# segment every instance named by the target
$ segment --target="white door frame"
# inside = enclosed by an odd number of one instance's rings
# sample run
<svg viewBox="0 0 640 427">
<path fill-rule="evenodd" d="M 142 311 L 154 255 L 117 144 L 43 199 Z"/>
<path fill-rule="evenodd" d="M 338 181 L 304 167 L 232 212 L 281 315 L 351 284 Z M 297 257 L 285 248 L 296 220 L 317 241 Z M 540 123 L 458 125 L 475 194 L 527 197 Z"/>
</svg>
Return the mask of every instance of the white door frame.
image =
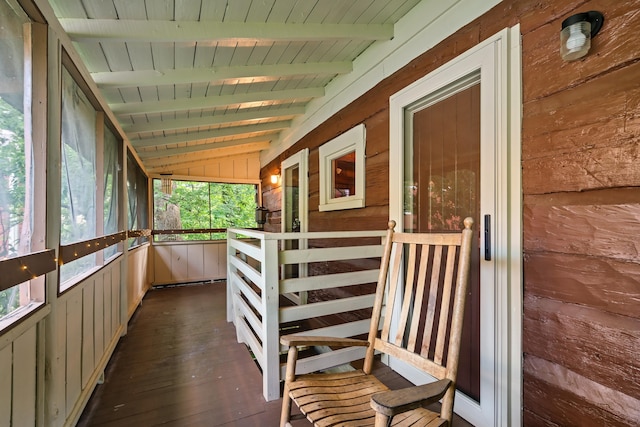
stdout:
<svg viewBox="0 0 640 427">
<path fill-rule="evenodd" d="M 286 200 L 285 179 L 286 169 L 298 165 L 299 182 L 298 193 L 298 207 L 300 226 L 300 232 L 305 234 L 308 230 L 308 157 L 309 149 L 305 148 L 281 162 L 281 232 L 286 233 L 287 207 L 288 201 Z M 288 293 L 283 295 L 298 305 L 307 304 L 307 291 L 303 291 L 296 293 Z M 308 273 L 307 264 L 298 264 L 298 271 L 299 277 L 306 277 Z M 298 239 L 298 249 L 306 249 L 308 245 L 307 239 Z"/>
<path fill-rule="evenodd" d="M 489 334 L 481 342 L 480 354 L 481 382 L 481 404 L 460 393 L 456 393 L 455 412 L 477 426 L 520 426 L 522 402 L 522 237 L 521 142 L 521 48 L 519 25 L 498 33 L 390 97 L 390 218 L 396 221 L 401 231 L 403 226 L 404 108 L 443 88 L 479 71 L 481 84 L 481 171 L 495 169 L 494 198 L 493 206 L 481 205 L 480 217 L 491 213 L 492 223 L 492 253 L 494 268 L 487 274 L 481 272 L 481 334 Z M 390 366 L 415 383 L 430 382 L 429 376 L 391 359 Z M 475 224 L 480 228 L 483 236 L 484 224 Z M 480 249 L 484 255 L 484 239 Z"/>
<path fill-rule="evenodd" d="M 299 196 L 300 230 L 303 233 L 308 231 L 308 157 L 309 149 L 305 148 L 281 162 L 282 195 L 281 202 L 281 215 L 282 219 L 281 224 L 281 231 L 286 232 L 284 219 L 286 218 L 286 195 L 284 188 L 285 170 L 294 166 L 297 164 L 299 169 Z"/>
</svg>

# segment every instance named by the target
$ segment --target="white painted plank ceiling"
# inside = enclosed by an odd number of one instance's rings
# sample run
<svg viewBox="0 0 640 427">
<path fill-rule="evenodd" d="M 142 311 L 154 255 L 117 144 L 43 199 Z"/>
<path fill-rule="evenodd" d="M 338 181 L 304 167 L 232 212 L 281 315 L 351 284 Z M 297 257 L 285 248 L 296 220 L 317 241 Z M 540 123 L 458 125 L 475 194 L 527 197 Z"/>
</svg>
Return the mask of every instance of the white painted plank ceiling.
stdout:
<svg viewBox="0 0 640 427">
<path fill-rule="evenodd" d="M 73 41 L 88 70 L 150 173 L 170 172 L 206 158 L 251 153 L 268 148 L 297 116 L 304 115 L 307 102 L 324 95 L 324 87 L 334 79 L 352 72 L 352 62 L 374 43 L 383 43 L 393 38 L 395 23 L 421 1 L 419 0 L 52 0 L 51 4 L 61 24 Z"/>
</svg>

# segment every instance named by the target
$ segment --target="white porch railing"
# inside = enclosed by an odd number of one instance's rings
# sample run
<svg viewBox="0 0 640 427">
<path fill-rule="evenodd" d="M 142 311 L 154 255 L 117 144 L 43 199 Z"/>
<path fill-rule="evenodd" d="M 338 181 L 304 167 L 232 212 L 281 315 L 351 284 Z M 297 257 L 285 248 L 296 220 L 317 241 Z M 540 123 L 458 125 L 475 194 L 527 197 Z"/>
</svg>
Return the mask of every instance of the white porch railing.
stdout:
<svg viewBox="0 0 640 427">
<path fill-rule="evenodd" d="M 375 286 L 371 286 L 371 293 L 351 295 L 341 298 L 299 305 L 280 306 L 281 296 L 341 287 L 377 283 L 385 231 L 289 233 L 272 233 L 240 229 L 228 229 L 227 247 L 227 320 L 235 324 L 238 341 L 246 344 L 254 355 L 263 372 L 263 395 L 268 402 L 280 398 L 280 380 L 285 375 L 280 363 L 279 327 L 282 323 L 300 322 L 322 316 L 333 315 L 372 307 L 375 296 Z M 297 373 L 310 372 L 347 363 L 364 357 L 364 348 L 348 348 L 314 355 L 301 359 L 297 366 Z M 304 331 L 304 335 L 315 335 L 349 337 L 368 333 L 369 319 L 360 320 L 351 316 L 342 323 Z M 352 271 L 335 272 L 334 267 L 331 274 L 314 275 L 313 271 L 328 269 L 306 268 L 336 261 L 349 263 Z M 333 247 L 323 247 L 284 250 L 287 241 L 301 241 L 331 242 Z M 299 271 L 310 273 L 307 277 L 291 278 L 281 277 L 286 265 L 300 265 Z"/>
</svg>

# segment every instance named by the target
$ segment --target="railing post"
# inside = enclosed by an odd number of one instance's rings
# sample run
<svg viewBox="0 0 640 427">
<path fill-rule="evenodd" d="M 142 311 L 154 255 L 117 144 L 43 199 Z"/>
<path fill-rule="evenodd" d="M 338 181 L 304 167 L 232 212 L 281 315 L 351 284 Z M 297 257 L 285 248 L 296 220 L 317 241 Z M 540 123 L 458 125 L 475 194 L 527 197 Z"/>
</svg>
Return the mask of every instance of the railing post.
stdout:
<svg viewBox="0 0 640 427">
<path fill-rule="evenodd" d="M 234 296 L 233 281 L 232 279 L 236 269 L 230 261 L 236 255 L 235 250 L 230 243 L 231 241 L 236 239 L 237 234 L 229 229 L 227 232 L 227 271 L 226 278 L 227 276 L 226 285 L 226 302 L 227 322 L 235 322 L 235 311 L 233 301 Z"/>
<path fill-rule="evenodd" d="M 278 240 L 273 240 L 263 239 L 264 261 L 264 265 L 262 265 L 261 274 L 264 281 L 264 286 L 262 298 L 262 313 L 264 313 L 262 320 L 262 325 L 263 329 L 262 334 L 263 340 L 262 344 L 264 357 L 263 372 L 263 394 L 266 401 L 278 400 L 280 396 L 280 369 L 279 352 L 280 348 L 279 339 L 279 287 Z"/>
</svg>

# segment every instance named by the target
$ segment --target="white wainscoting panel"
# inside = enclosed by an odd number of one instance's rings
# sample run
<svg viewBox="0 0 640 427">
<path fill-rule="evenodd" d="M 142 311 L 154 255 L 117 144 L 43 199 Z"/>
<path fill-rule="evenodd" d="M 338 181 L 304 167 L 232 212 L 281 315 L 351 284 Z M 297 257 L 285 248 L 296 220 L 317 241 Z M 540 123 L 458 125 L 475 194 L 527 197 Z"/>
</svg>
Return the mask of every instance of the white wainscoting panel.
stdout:
<svg viewBox="0 0 640 427">
<path fill-rule="evenodd" d="M 19 425 L 30 426 L 35 425 L 36 419 L 36 338 L 36 333 L 37 327 L 34 325 L 16 339 L 13 343 L 13 382 L 12 400 L 13 424 L 8 425 Z"/>
<path fill-rule="evenodd" d="M 206 280 L 217 280 L 226 278 L 226 241 L 214 241 L 210 242 L 178 242 L 174 243 L 164 242 L 153 246 L 153 283 L 158 284 L 167 284 Z"/>
</svg>

